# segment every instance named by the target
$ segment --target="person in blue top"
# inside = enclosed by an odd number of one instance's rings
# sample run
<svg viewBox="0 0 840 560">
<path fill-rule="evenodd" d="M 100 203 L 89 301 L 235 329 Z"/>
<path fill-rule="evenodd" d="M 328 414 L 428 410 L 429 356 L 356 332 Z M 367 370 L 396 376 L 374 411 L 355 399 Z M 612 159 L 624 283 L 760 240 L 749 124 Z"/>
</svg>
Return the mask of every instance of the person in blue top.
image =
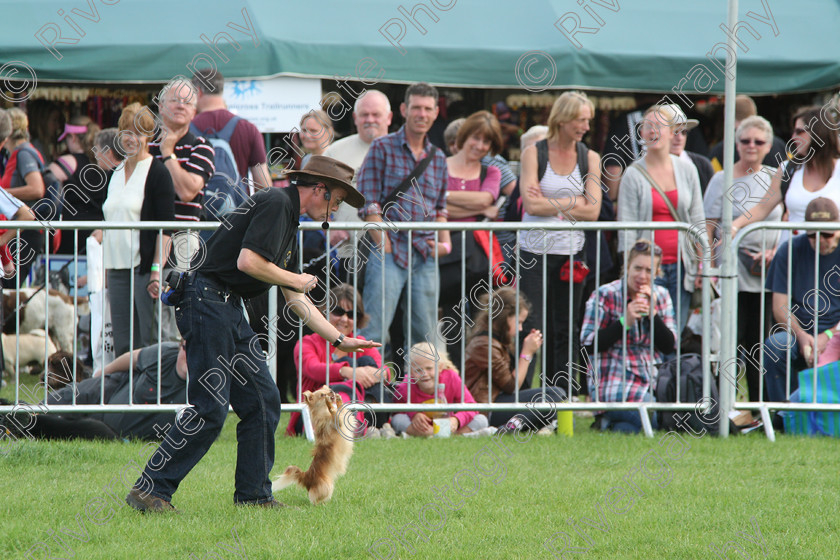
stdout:
<svg viewBox="0 0 840 560">
<path fill-rule="evenodd" d="M 825 351 L 829 339 L 838 331 L 840 318 L 840 231 L 828 229 L 798 235 L 780 245 L 770 266 L 766 286 L 772 293 L 772 306 L 775 320 L 785 326 L 790 319 L 790 332 L 779 329 L 765 340 L 763 365 L 767 400 L 774 402 L 784 402 L 798 387 L 798 371 L 814 365 L 816 356 Z M 820 197 L 811 201 L 806 208 L 805 217 L 806 222 L 840 222 L 837 205 L 831 199 Z M 786 377 L 788 361 L 790 365 L 789 391 L 787 390 Z M 788 244 L 792 245 L 790 271 L 788 265 Z M 820 284 L 814 283 L 817 276 Z M 751 355 L 758 354 L 748 349 Z M 814 272 L 818 262 L 819 270 Z"/>
</svg>

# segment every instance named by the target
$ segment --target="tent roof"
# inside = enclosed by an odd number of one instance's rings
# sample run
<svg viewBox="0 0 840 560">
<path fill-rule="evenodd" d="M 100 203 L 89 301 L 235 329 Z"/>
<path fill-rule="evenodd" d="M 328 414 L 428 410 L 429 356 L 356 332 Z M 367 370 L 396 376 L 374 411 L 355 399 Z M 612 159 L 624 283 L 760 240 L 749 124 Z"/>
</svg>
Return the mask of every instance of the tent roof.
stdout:
<svg viewBox="0 0 840 560">
<path fill-rule="evenodd" d="M 6 61 L 23 61 L 34 69 L 39 81 L 86 82 L 163 82 L 178 74 L 190 75 L 189 64 L 209 65 L 200 53 L 210 56 L 227 78 L 251 78 L 284 75 L 359 79 L 358 64 L 365 58 L 377 64 L 366 80 L 397 82 L 426 81 L 441 85 L 543 89 L 547 86 L 667 92 L 697 65 L 704 64 L 708 75 L 698 66 L 682 91 L 699 93 L 724 91 L 723 71 L 707 59 L 705 54 L 725 43 L 726 1 L 650 0 L 640 3 L 612 0 L 618 11 L 609 10 L 610 0 L 587 0 L 581 4 L 564 0 L 526 0 L 519 4 L 473 0 L 420 0 L 404 3 L 405 9 L 424 4 L 439 21 L 420 10 L 414 15 L 425 34 L 397 10 L 402 4 L 386 0 L 357 0 L 337 2 L 278 2 L 274 0 L 242 0 L 233 3 L 216 0 L 72 0 L 0 0 L 3 19 L 0 47 Z M 738 92 L 756 94 L 821 90 L 840 85 L 840 3 L 834 0 L 800 0 L 788 3 L 765 0 L 741 0 L 739 21 L 745 24 L 737 35 L 744 46 L 738 50 Z M 596 33 L 576 33 L 579 49 L 554 24 L 573 11 L 583 27 Z M 53 37 L 58 26 L 62 35 L 55 47 L 60 61 L 35 36 Z M 201 40 L 224 32 L 217 54 Z M 777 29 L 761 20 L 769 7 Z M 401 51 L 387 40 L 385 32 L 399 38 Z M 225 42 L 225 37 L 237 41 L 239 50 Z M 575 16 L 568 16 L 564 24 L 571 28 Z M 246 35 L 248 22 L 257 39 Z M 602 19 L 600 25 L 589 12 Z"/>
</svg>

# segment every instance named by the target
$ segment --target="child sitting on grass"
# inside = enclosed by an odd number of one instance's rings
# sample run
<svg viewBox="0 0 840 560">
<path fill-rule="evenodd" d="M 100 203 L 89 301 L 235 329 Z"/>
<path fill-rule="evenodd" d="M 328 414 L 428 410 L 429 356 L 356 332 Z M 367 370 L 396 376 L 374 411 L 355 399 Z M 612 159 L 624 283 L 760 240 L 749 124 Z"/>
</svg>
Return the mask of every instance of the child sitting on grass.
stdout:
<svg viewBox="0 0 840 560">
<path fill-rule="evenodd" d="M 394 403 L 401 404 L 409 403 L 424 404 L 435 402 L 435 369 L 438 369 L 438 383 L 446 384 L 444 393 L 447 403 L 475 403 L 476 401 L 464 385 L 458 372 L 444 351 L 438 350 L 426 341 L 412 346 L 410 354 L 410 402 L 409 399 L 409 382 L 403 382 L 396 387 L 394 395 Z M 433 418 L 443 417 L 443 412 L 412 412 L 394 414 L 390 424 L 397 433 L 404 433 L 411 436 L 432 436 L 434 432 Z M 492 435 L 495 430 L 489 427 L 487 416 L 474 411 L 460 411 L 450 415 L 451 433 L 456 434 Z M 461 397 L 463 387 L 463 402 Z"/>
</svg>

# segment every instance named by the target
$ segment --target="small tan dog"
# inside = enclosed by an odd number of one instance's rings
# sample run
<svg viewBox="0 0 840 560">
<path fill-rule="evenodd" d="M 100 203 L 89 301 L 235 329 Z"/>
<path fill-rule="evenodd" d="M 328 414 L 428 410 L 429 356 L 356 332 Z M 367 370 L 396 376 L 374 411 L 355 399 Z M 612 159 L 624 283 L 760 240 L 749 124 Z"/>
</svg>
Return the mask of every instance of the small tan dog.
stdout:
<svg viewBox="0 0 840 560">
<path fill-rule="evenodd" d="M 353 440 L 358 422 L 353 412 L 342 408 L 341 398 L 325 385 L 314 392 L 307 391 L 303 393 L 304 401 L 309 409 L 315 436 L 315 446 L 312 452 L 313 460 L 308 470 L 304 472 L 296 466 L 289 466 L 280 477 L 274 481 L 272 488 L 275 492 L 297 483 L 308 491 L 310 502 L 316 505 L 330 500 L 334 489 L 335 479 L 344 474 L 353 452 Z"/>
</svg>

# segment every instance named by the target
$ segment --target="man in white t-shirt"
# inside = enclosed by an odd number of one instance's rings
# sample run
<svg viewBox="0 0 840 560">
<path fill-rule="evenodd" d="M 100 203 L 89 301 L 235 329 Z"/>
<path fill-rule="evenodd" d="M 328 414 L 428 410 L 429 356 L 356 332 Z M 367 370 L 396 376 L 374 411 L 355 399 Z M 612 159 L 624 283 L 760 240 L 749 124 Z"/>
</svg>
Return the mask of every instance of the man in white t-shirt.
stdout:
<svg viewBox="0 0 840 560">
<path fill-rule="evenodd" d="M 339 140 L 328 146 L 323 155 L 336 159 L 352 167 L 355 171 L 353 182 L 355 186 L 356 176 L 374 139 L 387 135 L 393 115 L 388 97 L 378 90 L 368 90 L 358 98 L 354 108 L 353 117 L 358 133 Z M 335 246 L 339 241 L 346 240 L 337 250 L 339 257 L 345 259 L 352 257 L 356 247 L 358 231 L 331 230 L 331 245 Z M 343 202 L 332 218 L 337 222 L 361 221 L 356 210 Z"/>
</svg>

